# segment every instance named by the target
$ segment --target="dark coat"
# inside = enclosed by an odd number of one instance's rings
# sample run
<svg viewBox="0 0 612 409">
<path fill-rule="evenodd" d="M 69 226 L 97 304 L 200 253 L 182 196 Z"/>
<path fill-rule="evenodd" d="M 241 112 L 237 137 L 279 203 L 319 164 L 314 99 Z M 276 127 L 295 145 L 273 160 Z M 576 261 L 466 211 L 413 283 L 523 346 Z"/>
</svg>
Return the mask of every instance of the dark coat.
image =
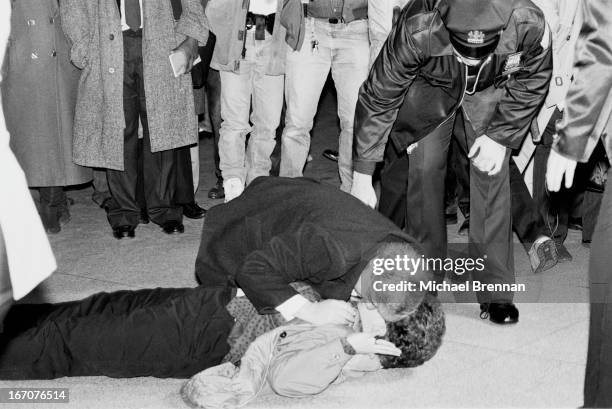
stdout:
<svg viewBox="0 0 612 409">
<path fill-rule="evenodd" d="M 124 133 L 125 124 L 123 106 L 123 41 L 120 15 L 116 0 L 62 0 L 61 5 L 63 29 L 73 43 L 71 57 L 74 64 L 83 69 L 79 86 L 74 132 L 74 161 L 82 165 L 122 170 L 124 165 Z M 197 120 L 194 109 L 191 75 L 182 75 L 175 79 L 169 60 L 170 52 L 188 36 L 198 40 L 202 46 L 207 42 L 208 30 L 200 0 L 181 0 L 182 11 L 180 20 L 175 23 L 171 3 L 167 1 L 143 1 L 143 69 L 147 116 L 152 153 L 189 145 L 197 142 Z"/>
<path fill-rule="evenodd" d="M 448 0 L 413 0 L 404 9 L 360 90 L 356 111 L 354 131 L 354 169 L 360 173 L 372 174 L 377 162 L 381 162 L 388 138 L 399 152 L 432 132 L 462 106 L 466 82 L 465 68 L 455 57 L 443 19 L 449 9 Z M 511 149 L 519 148 L 547 93 L 552 71 L 552 54 L 550 48 L 550 34 L 541 11 L 529 0 L 498 0 L 498 7 L 503 14 L 482 18 L 486 20 L 501 19 L 506 23 L 496 49 L 479 82 L 476 98 L 471 98 L 469 109 L 471 124 L 477 123 L 475 130 L 478 135 L 485 134 L 497 142 Z M 400 107 L 403 114 L 394 126 Z"/>
<path fill-rule="evenodd" d="M 221 286 L 239 286 L 260 313 L 274 313 L 274 308 L 298 293 L 288 284 L 300 280 L 311 285 L 324 299 L 348 300 L 353 289 L 363 270 L 380 243 L 390 241 L 415 243 L 388 219 L 350 195 L 340 191 L 335 187 L 307 179 L 261 177 L 254 180 L 239 197 L 228 203 L 210 209 L 203 227 L 202 238 L 196 262 L 196 276 L 204 287 Z"/>
<path fill-rule="evenodd" d="M 62 30 L 57 0 L 12 0 L 11 30 L 2 83 L 2 98 L 7 127 L 10 133 L 10 145 L 26 175 L 28 185 L 33 187 L 52 186 L 65 186 L 85 183 L 92 179 L 91 170 L 74 164 L 72 159 L 73 137 L 73 125 L 77 90 L 80 71 L 70 63 L 70 45 Z"/>
</svg>

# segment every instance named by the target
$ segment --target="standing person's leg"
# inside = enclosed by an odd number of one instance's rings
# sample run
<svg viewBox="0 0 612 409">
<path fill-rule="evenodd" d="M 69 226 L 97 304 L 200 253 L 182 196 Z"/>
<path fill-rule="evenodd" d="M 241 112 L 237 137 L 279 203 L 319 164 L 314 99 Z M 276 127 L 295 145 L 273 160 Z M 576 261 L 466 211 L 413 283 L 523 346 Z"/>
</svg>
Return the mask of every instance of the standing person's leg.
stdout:
<svg viewBox="0 0 612 409">
<path fill-rule="evenodd" d="M 502 168 L 496 175 L 490 176 L 478 169 L 470 162 L 470 229 L 469 233 L 470 255 L 473 259 L 484 258 L 484 271 L 474 270 L 472 274 L 474 279 L 487 284 L 511 284 L 515 283 L 514 268 L 514 260 L 512 236 L 512 218 L 509 163 L 511 150 L 507 150 Z M 513 293 L 509 291 L 494 291 L 490 292 L 480 291 L 477 296 L 483 311 L 482 317 L 498 323 L 518 321 L 518 310 L 512 305 Z M 464 119 L 463 111 L 459 110 L 455 134 L 465 152 L 469 151 L 477 136 L 472 128 L 471 124 Z M 466 137 L 460 136 L 462 131 Z"/>
<path fill-rule="evenodd" d="M 141 56 L 141 42 L 127 31 L 123 33 L 124 41 L 124 68 L 123 91 L 123 107 L 125 120 L 124 139 L 124 171 L 119 171 L 110 169 L 106 170 L 109 190 L 112 197 L 108 204 L 108 212 L 107 216 L 113 230 L 113 235 L 119 239 L 126 236 L 134 238 L 134 230 L 139 222 L 140 207 L 137 202 L 136 193 L 138 166 L 138 133 L 140 104 L 138 93 L 138 77 L 137 72 L 138 56 Z"/>
<path fill-rule="evenodd" d="M 447 254 L 447 233 L 444 215 L 444 184 L 448 154 L 454 120 L 451 118 L 432 133 L 419 141 L 417 146 L 408 156 L 409 167 L 408 176 L 408 187 L 406 193 L 406 232 L 412 236 L 422 245 L 426 257 L 439 258 L 445 258 Z"/>
<path fill-rule="evenodd" d="M 251 121 L 253 125 L 246 153 L 246 185 L 250 184 L 254 179 L 260 176 L 269 176 L 272 163 L 271 156 L 276 144 L 275 139 L 276 131 L 279 125 L 281 113 L 283 107 L 284 85 L 284 75 L 266 75 L 265 71 L 267 63 L 271 57 L 271 37 L 266 32 L 266 40 L 256 41 L 256 48 L 260 56 L 255 63 L 253 75 L 252 110 Z"/>
<path fill-rule="evenodd" d="M 553 114 L 542 136 L 540 144 L 536 145 L 534 154 L 533 165 L 533 198 L 544 222 L 546 235 L 552 238 L 555 242 L 558 255 L 558 259 L 560 262 L 572 260 L 572 256 L 563 244 L 567 236 L 568 230 L 570 209 L 572 200 L 571 200 L 575 193 L 574 189 L 569 190 L 565 189 L 560 192 L 549 192 L 546 187 L 545 174 L 546 176 L 546 165 L 553 143 L 553 137 L 556 132 L 556 123 L 562 116 L 561 111 L 556 110 Z"/>
<path fill-rule="evenodd" d="M 591 305 L 588 350 L 584 389 L 584 407 L 612 407 L 612 276 L 609 269 L 612 264 L 612 253 L 609 246 L 612 241 L 612 189 L 606 189 L 604 195 L 601 206 L 591 248 L 589 268 L 590 288 L 590 301 Z M 612 168 L 608 172 L 608 180 L 612 179 Z"/>
<path fill-rule="evenodd" d="M 458 234 L 463 235 L 468 235 L 469 231 L 470 215 L 470 164 L 466 152 L 464 152 L 458 141 L 458 138 L 454 138 L 451 142 L 450 161 L 457 183 L 457 197 L 458 207 L 464 216 L 464 221 L 459 228 Z"/>
<path fill-rule="evenodd" d="M 221 81 L 219 71 L 210 68 L 208 75 L 206 85 L 207 101 L 213 136 L 213 152 L 215 169 L 216 183 L 209 191 L 208 196 L 213 199 L 220 199 L 225 197 L 223 186 L 223 179 L 220 167 L 219 149 L 218 146 L 220 136 L 221 118 Z"/>
<path fill-rule="evenodd" d="M 509 164 L 513 228 L 529 256 L 532 269 L 535 274 L 549 269 L 557 264 L 557 256 L 556 247 L 554 241 L 546 235 L 546 230 L 544 221 L 533 198 L 532 198 L 522 175 L 513 159 L 510 159 Z"/>
<path fill-rule="evenodd" d="M 94 192 L 92 194 L 92 201 L 102 208 L 106 207 L 108 203 L 107 200 L 110 200 L 111 198 L 108 185 L 106 172 L 105 169 L 97 168 L 93 168 L 93 180 L 92 184 Z"/>
<path fill-rule="evenodd" d="M 279 175 L 289 177 L 299 177 L 303 175 L 303 171 L 308 155 L 310 147 L 310 134 L 321 94 L 331 66 L 331 40 L 329 23 L 316 22 L 311 18 L 306 19 L 306 36 L 301 49 L 296 52 L 287 47 L 287 54 L 285 84 L 285 91 L 287 107 L 285 121 L 285 126 L 282 136 L 281 158 Z"/>
<path fill-rule="evenodd" d="M 405 150 L 398 152 L 392 143 L 388 143 L 385 150 L 384 165 L 380 175 L 380 197 L 378 207 L 379 212 L 393 221 L 399 228 L 404 229 L 406 226 L 406 217 L 408 210 L 406 201 L 407 197 L 409 164 L 409 159 Z"/>
<path fill-rule="evenodd" d="M 54 186 L 50 187 L 39 187 L 40 203 L 40 216 L 47 233 L 55 234 L 61 232 L 60 218 L 62 209 L 66 202 L 67 198 L 62 186 Z"/>
<path fill-rule="evenodd" d="M 338 161 L 339 173 L 341 181 L 341 191 L 350 192 L 352 184 L 352 158 L 353 126 L 356 106 L 360 87 L 367 77 L 369 70 L 369 53 L 370 47 L 368 37 L 368 20 L 356 20 L 339 29 L 333 29 L 334 44 L 332 55 L 331 72 L 337 92 L 338 106 L 338 114 L 340 121 L 339 152 Z"/>
<path fill-rule="evenodd" d="M 221 115 L 222 119 L 220 131 L 219 147 L 220 165 L 224 182 L 225 202 L 231 201 L 242 193 L 246 182 L 245 147 L 246 135 L 252 131 L 249 120 L 255 60 L 257 59 L 253 29 L 246 32 L 247 38 L 245 43 L 246 51 L 245 58 L 240 62 L 239 72 L 220 71 L 221 85 Z"/>
</svg>

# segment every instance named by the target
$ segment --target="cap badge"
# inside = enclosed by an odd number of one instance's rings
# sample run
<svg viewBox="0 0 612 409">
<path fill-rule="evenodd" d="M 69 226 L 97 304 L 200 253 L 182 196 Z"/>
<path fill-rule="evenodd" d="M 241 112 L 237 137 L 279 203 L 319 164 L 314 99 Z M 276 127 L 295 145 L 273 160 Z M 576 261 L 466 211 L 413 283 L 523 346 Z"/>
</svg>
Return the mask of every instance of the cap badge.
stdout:
<svg viewBox="0 0 612 409">
<path fill-rule="evenodd" d="M 476 30 L 471 30 L 473 31 L 469 31 L 467 39 L 468 43 L 473 44 L 483 44 L 485 39 L 485 35 L 482 31 Z"/>
</svg>

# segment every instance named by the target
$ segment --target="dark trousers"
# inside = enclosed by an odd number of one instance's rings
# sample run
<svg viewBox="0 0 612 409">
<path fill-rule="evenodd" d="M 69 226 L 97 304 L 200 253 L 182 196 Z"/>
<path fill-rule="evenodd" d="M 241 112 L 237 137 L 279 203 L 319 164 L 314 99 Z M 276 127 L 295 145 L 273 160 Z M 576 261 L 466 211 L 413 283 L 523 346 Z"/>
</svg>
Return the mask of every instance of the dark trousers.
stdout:
<svg viewBox="0 0 612 409">
<path fill-rule="evenodd" d="M 123 105 L 126 125 L 124 132 L 124 171 L 107 170 L 107 178 L 112 199 L 109 206 L 108 219 L 113 228 L 124 225 L 136 226 L 139 222 L 140 208 L 137 198 L 138 158 L 138 135 L 139 119 L 142 124 L 143 131 L 142 150 L 142 173 L 145 203 L 151 220 L 159 225 L 169 221 L 182 221 L 182 209 L 173 203 L 176 183 L 173 150 L 151 153 L 143 76 L 142 43 L 141 33 L 128 30 L 123 33 L 124 57 Z"/>
<path fill-rule="evenodd" d="M 381 174 L 381 212 L 386 215 L 391 211 L 396 211 L 394 221 L 400 220 L 397 197 L 401 194 L 405 195 L 405 230 L 423 246 L 427 257 L 447 257 L 447 237 L 444 213 L 445 180 L 449 147 L 453 136 L 457 139 L 458 145 L 465 155 L 476 137 L 471 125 L 464 120 L 463 114 L 460 110 L 455 117 L 450 119 L 437 129 L 419 142 L 417 147 L 408 157 L 404 152 L 396 153 L 389 143 L 387 150 L 386 168 Z M 512 244 L 509 167 L 510 152 L 508 152 L 502 169 L 496 176 L 489 176 L 470 165 L 470 256 L 476 258 L 486 255 L 485 268 L 482 272 L 474 272 L 473 279 L 488 283 L 514 283 L 514 268 Z M 478 293 L 480 302 L 495 301 L 511 301 L 514 294 L 507 292 L 485 293 Z M 384 197 L 390 193 L 392 197 Z"/>
<path fill-rule="evenodd" d="M 0 334 L 0 379 L 49 379 L 67 376 L 105 376 L 121 378 L 145 376 L 187 378 L 206 368 L 219 364 L 229 351 L 227 339 L 235 321 L 225 308 L 231 297 L 231 290 L 196 288 L 160 289 L 99 293 L 82 300 L 56 304 L 15 305 L 9 311 L 4 322 L 4 332 Z"/>
<path fill-rule="evenodd" d="M 195 203 L 195 196 L 193 180 L 193 175 L 191 163 L 191 157 L 190 146 L 182 147 L 174 150 L 175 155 L 176 175 L 176 187 L 174 201 L 177 205 L 186 205 L 191 203 Z"/>
<path fill-rule="evenodd" d="M 220 161 L 218 144 L 220 136 L 219 132 L 221 124 L 220 102 L 221 94 L 221 83 L 219 71 L 212 69 L 210 69 L 208 73 L 206 84 L 206 91 L 209 113 L 214 140 L 214 145 L 213 156 L 215 167 L 215 174 L 218 180 L 222 180 L 222 176 L 220 168 Z"/>
<path fill-rule="evenodd" d="M 580 183 L 575 183 L 576 188 L 568 189 L 563 188 L 558 192 L 549 192 L 546 187 L 546 168 L 553 142 L 553 137 L 556 132 L 556 122 L 562 117 L 562 113 L 557 110 L 551 118 L 543 134 L 541 143 L 537 145 L 534 155 L 533 182 L 533 198 L 543 219 L 545 230 L 545 234 L 552 238 L 559 243 L 563 243 L 567 237 L 569 217 L 574 199 L 577 193 L 577 189 L 581 189 Z"/>
<path fill-rule="evenodd" d="M 612 242 L 612 189 L 605 189 L 591 248 L 589 269 L 590 285 L 590 299 L 591 305 L 589 339 L 584 391 L 584 407 L 612 407 L 612 268 L 612 252 L 609 247 Z M 612 168 L 608 173 L 608 180 L 612 179 Z"/>
<path fill-rule="evenodd" d="M 447 173 L 445 181 L 445 193 L 446 213 L 452 214 L 457 212 L 457 207 L 461 211 L 465 218 L 469 218 L 469 162 L 467 157 L 463 152 L 458 144 L 457 139 L 453 138 L 450 148 L 447 169 Z"/>
</svg>

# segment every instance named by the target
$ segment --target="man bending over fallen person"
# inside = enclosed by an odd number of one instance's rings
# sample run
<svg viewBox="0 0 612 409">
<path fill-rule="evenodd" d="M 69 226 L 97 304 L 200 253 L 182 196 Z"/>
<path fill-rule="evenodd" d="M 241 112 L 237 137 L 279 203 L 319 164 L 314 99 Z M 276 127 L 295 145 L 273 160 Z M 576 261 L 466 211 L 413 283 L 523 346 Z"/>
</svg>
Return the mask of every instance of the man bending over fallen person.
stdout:
<svg viewBox="0 0 612 409">
<path fill-rule="evenodd" d="M 226 204 L 211 208 L 204 223 L 201 243 L 196 262 L 196 275 L 200 284 L 208 288 L 240 287 L 261 314 L 280 312 L 287 321 L 295 317 L 314 324 L 351 324 L 354 318 L 354 311 L 347 302 L 353 290 L 360 294 L 367 292 L 371 303 L 380 304 L 379 310 L 387 322 L 397 320 L 412 312 L 425 293 L 417 289 L 410 294 L 371 291 L 373 283 L 373 261 L 408 257 L 418 259 L 422 254 L 414 239 L 404 233 L 391 221 L 353 197 L 331 186 L 306 178 L 259 177 L 252 182 L 239 197 Z M 423 281 L 428 279 L 427 272 L 405 270 L 400 267 L 387 271 L 378 278 L 397 284 L 403 281 Z M 323 301 L 316 303 L 310 302 L 296 292 L 289 284 L 296 281 L 305 282 L 320 294 Z M 396 282 L 387 276 L 392 273 L 398 274 Z"/>
</svg>

